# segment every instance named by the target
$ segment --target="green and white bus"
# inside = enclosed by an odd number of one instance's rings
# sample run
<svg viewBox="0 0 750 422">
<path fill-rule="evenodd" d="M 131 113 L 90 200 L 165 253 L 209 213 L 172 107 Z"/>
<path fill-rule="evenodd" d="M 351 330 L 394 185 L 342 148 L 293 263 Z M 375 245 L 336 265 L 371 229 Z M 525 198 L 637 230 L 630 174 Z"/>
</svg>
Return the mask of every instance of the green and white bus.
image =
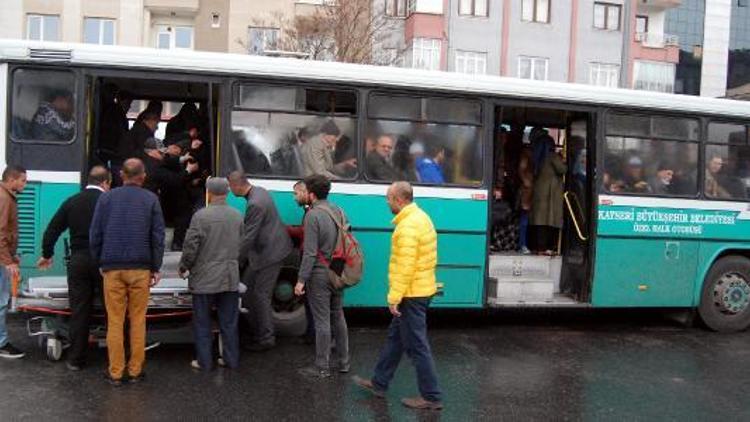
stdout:
<svg viewBox="0 0 750 422">
<path fill-rule="evenodd" d="M 432 216 L 439 236 L 438 279 L 441 287 L 434 306 L 449 308 L 474 308 L 514 306 L 585 307 L 662 307 L 696 309 L 709 328 L 721 331 L 743 330 L 750 324 L 750 167 L 750 106 L 741 102 L 569 84 L 291 59 L 137 48 L 0 40 L 0 161 L 27 167 L 30 184 L 19 200 L 23 277 L 37 276 L 34 266 L 45 227 L 62 201 L 81 188 L 83 173 L 94 163 L 104 161 L 106 139 L 101 138 L 105 86 L 128 91 L 136 101 L 129 111 L 132 119 L 151 99 L 165 102 L 164 121 L 176 104 L 191 102 L 204 112 L 205 137 L 211 148 L 211 174 L 221 175 L 243 168 L 252 182 L 270 190 L 287 225 L 301 224 L 302 211 L 293 200 L 293 184 L 301 178 L 296 147 L 320 133 L 320 127 L 332 120 L 340 132 L 333 155 L 336 162 L 356 160 L 358 165 L 341 171 L 333 183 L 332 200 L 344 208 L 366 253 L 365 276 L 361 284 L 345 292 L 348 307 L 384 306 L 392 218 L 383 196 L 389 183 L 371 171 L 369 155 L 378 153 L 380 136 L 388 134 L 393 148 L 389 165 L 414 181 L 416 202 Z M 560 194 L 532 202 L 563 214 L 562 230 L 556 231 L 553 252 L 547 256 L 516 252 L 518 245 L 496 245 L 516 235 L 516 202 L 507 201 L 520 156 L 539 158 L 527 138 L 535 138 L 543 127 L 567 163 Z M 275 293 L 275 305 L 281 319 L 305 318 L 291 292 L 294 272 L 284 272 Z M 35 114 L 54 102 L 62 102 L 66 131 L 40 131 Z M 438 158 L 442 180 L 422 178 L 414 160 Z M 494 188 L 504 189 L 506 202 L 497 206 Z M 58 259 L 55 274 L 65 274 Z"/>
</svg>

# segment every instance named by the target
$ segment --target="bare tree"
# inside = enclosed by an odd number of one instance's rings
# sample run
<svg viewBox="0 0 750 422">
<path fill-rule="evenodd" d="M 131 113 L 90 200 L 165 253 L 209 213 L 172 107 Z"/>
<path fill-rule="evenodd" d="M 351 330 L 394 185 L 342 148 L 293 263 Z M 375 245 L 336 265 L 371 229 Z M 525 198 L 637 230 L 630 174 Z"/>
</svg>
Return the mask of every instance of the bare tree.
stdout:
<svg viewBox="0 0 750 422">
<path fill-rule="evenodd" d="M 341 0 L 337 2 L 327 2 L 317 7 L 312 14 L 305 16 L 297 16 L 282 29 L 283 35 L 280 42 L 283 49 L 308 53 L 312 59 L 323 60 L 333 60 L 342 62 L 368 64 L 390 65 L 399 60 L 405 49 L 403 46 L 392 46 L 386 51 L 380 47 L 389 44 L 391 29 L 387 18 L 373 9 L 372 0 Z"/>
</svg>

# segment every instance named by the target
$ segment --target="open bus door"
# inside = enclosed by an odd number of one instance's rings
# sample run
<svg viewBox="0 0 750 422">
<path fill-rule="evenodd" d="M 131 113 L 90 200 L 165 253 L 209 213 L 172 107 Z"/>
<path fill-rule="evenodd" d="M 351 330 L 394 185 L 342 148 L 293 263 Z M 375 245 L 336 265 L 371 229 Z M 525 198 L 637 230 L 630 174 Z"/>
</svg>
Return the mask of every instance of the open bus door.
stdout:
<svg viewBox="0 0 750 422">
<path fill-rule="evenodd" d="M 495 306 L 577 306 L 586 304 L 590 295 L 591 253 L 591 233 L 593 194 L 592 164 L 596 136 L 595 123 L 596 113 L 592 109 L 570 106 L 551 107 L 547 105 L 532 106 L 513 102 L 496 107 L 496 127 L 493 158 L 490 219 L 492 225 L 488 271 L 489 278 L 488 303 Z"/>
</svg>

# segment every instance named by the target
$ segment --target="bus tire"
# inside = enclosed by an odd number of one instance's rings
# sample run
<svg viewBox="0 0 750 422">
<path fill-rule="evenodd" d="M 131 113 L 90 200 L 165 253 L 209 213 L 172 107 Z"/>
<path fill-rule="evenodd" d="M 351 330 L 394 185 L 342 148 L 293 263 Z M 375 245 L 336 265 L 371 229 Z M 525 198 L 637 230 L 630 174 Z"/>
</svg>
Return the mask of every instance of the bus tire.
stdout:
<svg viewBox="0 0 750 422">
<path fill-rule="evenodd" d="M 714 263 L 708 273 L 704 281 L 700 303 L 698 311 L 703 322 L 711 330 L 724 333 L 737 332 L 747 329 L 750 324 L 750 259 L 740 256 L 726 256 Z"/>
<path fill-rule="evenodd" d="M 275 312 L 273 314 L 275 332 L 278 336 L 289 337 L 294 337 L 301 336 L 305 333 L 307 325 L 307 321 L 304 308 L 304 306 L 290 312 L 279 313 Z"/>
<path fill-rule="evenodd" d="M 273 322 L 276 335 L 286 337 L 292 337 L 304 335 L 307 326 L 307 322 L 304 304 L 303 300 L 294 296 L 293 292 L 294 286 L 297 281 L 297 277 L 300 261 L 300 251 L 296 249 L 284 260 L 274 293 L 273 302 Z"/>
</svg>

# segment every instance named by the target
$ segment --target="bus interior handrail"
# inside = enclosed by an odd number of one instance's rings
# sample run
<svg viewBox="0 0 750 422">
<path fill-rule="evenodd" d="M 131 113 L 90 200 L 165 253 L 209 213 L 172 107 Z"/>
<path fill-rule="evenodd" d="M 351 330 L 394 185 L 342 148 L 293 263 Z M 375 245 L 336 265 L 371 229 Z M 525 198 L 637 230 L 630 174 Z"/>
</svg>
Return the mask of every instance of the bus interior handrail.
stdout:
<svg viewBox="0 0 750 422">
<path fill-rule="evenodd" d="M 583 234 L 580 224 L 574 211 L 570 199 L 571 191 L 566 191 L 563 196 L 568 210 L 575 227 L 577 235 L 581 241 L 587 241 L 588 237 Z M 577 198 L 573 194 L 578 210 L 582 210 Z"/>
</svg>

